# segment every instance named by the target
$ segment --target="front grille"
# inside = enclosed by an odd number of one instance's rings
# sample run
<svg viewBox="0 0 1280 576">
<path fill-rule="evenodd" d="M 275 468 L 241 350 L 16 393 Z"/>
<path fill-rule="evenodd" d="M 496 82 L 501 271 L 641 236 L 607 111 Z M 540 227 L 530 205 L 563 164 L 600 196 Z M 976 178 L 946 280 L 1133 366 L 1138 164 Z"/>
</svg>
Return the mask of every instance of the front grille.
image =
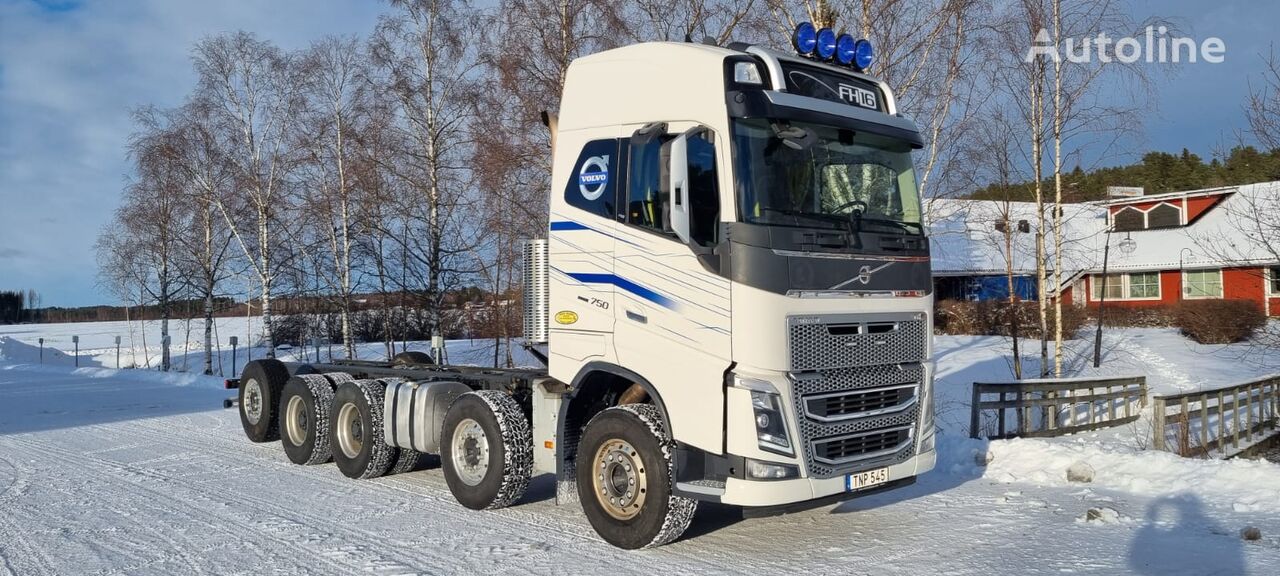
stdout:
<svg viewBox="0 0 1280 576">
<path fill-rule="evenodd" d="M 896 452 L 912 440 L 912 426 L 904 426 L 892 429 L 847 435 L 815 442 L 813 448 L 814 458 L 820 462 L 836 465 L 851 461 L 872 458 Z"/>
<path fill-rule="evenodd" d="M 904 462 L 915 455 L 914 431 L 920 414 L 919 395 L 926 374 L 921 362 L 926 358 L 928 344 L 927 321 L 915 315 L 904 317 L 873 315 L 791 318 L 789 322 L 792 400 L 809 475 L 816 478 L 826 478 Z"/>
<path fill-rule="evenodd" d="M 823 421 L 830 421 L 881 414 L 904 409 L 916 400 L 916 384 L 907 384 L 883 388 L 840 392 L 804 397 L 803 400 L 806 414 L 810 417 Z"/>
<path fill-rule="evenodd" d="M 851 319 L 847 321 L 820 322 L 792 317 L 789 328 L 791 371 L 800 371 L 859 367 L 924 361 L 927 354 L 927 335 L 926 321 L 919 319 L 884 320 L 880 319 Z"/>
</svg>

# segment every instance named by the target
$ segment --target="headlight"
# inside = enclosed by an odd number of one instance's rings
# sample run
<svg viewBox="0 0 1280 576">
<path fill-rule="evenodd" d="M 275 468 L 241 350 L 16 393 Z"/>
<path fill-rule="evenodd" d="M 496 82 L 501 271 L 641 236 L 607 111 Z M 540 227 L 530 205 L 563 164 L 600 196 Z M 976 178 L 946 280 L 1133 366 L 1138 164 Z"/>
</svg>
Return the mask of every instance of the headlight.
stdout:
<svg viewBox="0 0 1280 576">
<path fill-rule="evenodd" d="M 750 390 L 759 448 L 767 451 L 790 456 L 794 454 L 788 436 L 781 397 L 773 385 L 765 381 L 735 377 L 735 386 Z"/>
</svg>

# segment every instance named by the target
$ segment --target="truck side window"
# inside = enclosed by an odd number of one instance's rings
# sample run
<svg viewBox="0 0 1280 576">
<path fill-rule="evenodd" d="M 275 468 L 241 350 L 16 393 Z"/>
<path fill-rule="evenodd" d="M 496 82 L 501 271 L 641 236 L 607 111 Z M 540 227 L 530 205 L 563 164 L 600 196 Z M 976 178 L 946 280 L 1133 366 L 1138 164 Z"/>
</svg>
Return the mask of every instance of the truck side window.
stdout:
<svg viewBox="0 0 1280 576">
<path fill-rule="evenodd" d="M 565 200 L 570 205 L 602 217 L 611 218 L 615 211 L 617 183 L 621 173 L 618 155 L 619 140 L 613 139 L 591 141 L 586 144 L 575 164 L 565 190 Z"/>
<path fill-rule="evenodd" d="M 633 139 L 630 146 L 629 177 L 626 211 L 626 221 L 630 224 L 673 235 L 669 217 L 669 191 L 666 187 L 667 158 L 662 145 L 669 137 L 654 136 L 646 139 Z"/>
<path fill-rule="evenodd" d="M 718 240 L 719 202 L 714 135 L 710 130 L 703 130 L 689 139 L 687 152 L 689 168 L 690 238 L 701 246 L 713 246 Z"/>
</svg>

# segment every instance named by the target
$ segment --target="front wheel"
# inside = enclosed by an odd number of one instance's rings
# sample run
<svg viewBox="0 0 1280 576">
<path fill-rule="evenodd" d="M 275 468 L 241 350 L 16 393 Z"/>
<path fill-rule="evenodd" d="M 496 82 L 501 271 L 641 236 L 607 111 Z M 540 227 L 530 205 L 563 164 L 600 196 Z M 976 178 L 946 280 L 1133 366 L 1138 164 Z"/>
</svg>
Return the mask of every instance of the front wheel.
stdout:
<svg viewBox="0 0 1280 576">
<path fill-rule="evenodd" d="M 602 539 L 617 547 L 631 549 L 655 547 L 674 541 L 688 528 L 696 509 L 697 501 L 673 494 L 672 456 L 675 447 L 664 431 L 661 414 L 654 406 L 646 404 L 628 404 L 603 410 L 587 424 L 578 448 L 577 482 L 580 499 L 589 522 Z"/>
</svg>

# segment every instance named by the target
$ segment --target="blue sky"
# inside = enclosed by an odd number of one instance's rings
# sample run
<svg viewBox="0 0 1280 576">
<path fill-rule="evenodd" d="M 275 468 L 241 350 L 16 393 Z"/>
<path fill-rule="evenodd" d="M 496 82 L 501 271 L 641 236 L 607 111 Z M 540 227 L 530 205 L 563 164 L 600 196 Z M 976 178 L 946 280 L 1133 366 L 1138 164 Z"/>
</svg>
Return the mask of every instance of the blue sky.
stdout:
<svg viewBox="0 0 1280 576">
<path fill-rule="evenodd" d="M 366 34 L 386 4 L 363 0 L 0 0 L 0 290 L 33 288 L 43 294 L 45 305 L 72 306 L 111 302 L 96 286 L 93 243 L 114 209 L 128 170 L 124 149 L 131 128 L 129 111 L 140 104 L 177 105 L 193 84 L 188 48 L 203 36 L 238 29 L 250 30 L 288 49 L 301 47 L 324 34 Z M 1243 1 L 1135 0 L 1128 3 L 1135 16 L 1160 15 L 1177 19 L 1186 34 L 1195 38 L 1220 37 L 1227 43 L 1226 63 L 1186 65 L 1157 74 L 1156 100 L 1144 119 L 1144 136 L 1111 157 L 1112 163 L 1130 161 L 1149 149 L 1176 151 L 1186 147 L 1205 156 L 1233 142 L 1244 124 L 1242 109 L 1250 76 L 1261 64 L 1258 54 L 1269 50 L 1274 23 L 1280 20 L 1280 3 Z"/>
</svg>

